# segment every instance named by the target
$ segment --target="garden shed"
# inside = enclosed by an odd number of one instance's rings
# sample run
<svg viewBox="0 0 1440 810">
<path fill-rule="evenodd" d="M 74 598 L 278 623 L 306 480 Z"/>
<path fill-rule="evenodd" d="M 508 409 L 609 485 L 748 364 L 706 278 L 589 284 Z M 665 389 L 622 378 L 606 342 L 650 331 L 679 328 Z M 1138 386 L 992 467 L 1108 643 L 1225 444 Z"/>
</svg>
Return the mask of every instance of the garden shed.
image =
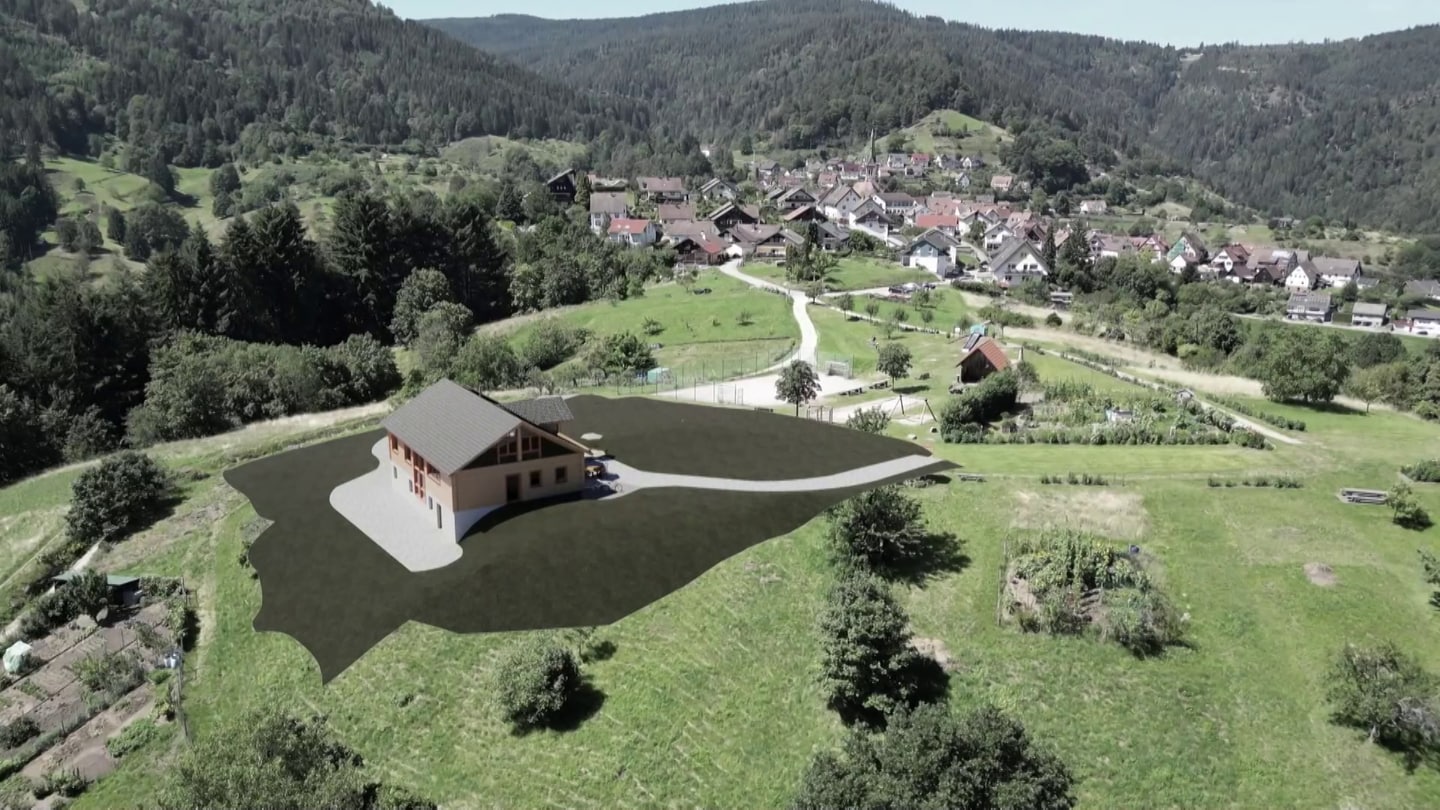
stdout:
<svg viewBox="0 0 1440 810">
<path fill-rule="evenodd" d="M 3 665 L 6 673 L 13 676 L 23 671 L 27 667 L 32 646 L 23 641 L 18 641 L 5 650 L 3 657 Z"/>
</svg>

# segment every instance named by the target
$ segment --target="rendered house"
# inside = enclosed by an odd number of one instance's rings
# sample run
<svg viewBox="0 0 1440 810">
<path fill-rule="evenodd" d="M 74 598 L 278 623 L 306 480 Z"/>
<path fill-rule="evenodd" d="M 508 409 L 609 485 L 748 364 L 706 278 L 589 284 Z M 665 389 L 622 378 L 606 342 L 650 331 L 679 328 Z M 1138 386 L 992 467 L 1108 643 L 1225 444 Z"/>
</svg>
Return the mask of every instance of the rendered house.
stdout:
<svg viewBox="0 0 1440 810">
<path fill-rule="evenodd" d="M 825 216 L 812 205 L 806 205 L 793 210 L 783 216 L 782 221 L 789 224 L 802 224 L 810 222 L 821 222 L 825 221 Z"/>
<path fill-rule="evenodd" d="M 1189 232 L 1184 232 L 1167 253 L 1166 260 L 1173 272 L 1179 273 L 1189 266 L 1204 264 L 1209 260 L 1209 252 L 1201 239 Z"/>
<path fill-rule="evenodd" d="M 417 519 L 451 532 L 457 541 L 485 514 L 508 504 L 576 493 L 584 487 L 584 461 L 587 448 L 561 433 L 573 416 L 563 398 L 551 396 L 503 405 L 445 378 L 433 385 L 383 419 L 394 490 L 416 508 Z M 395 508 L 412 508 L 403 502 Z"/>
<path fill-rule="evenodd" d="M 1307 291 L 1292 293 L 1286 307 L 1286 319 L 1317 322 L 1330 322 L 1333 309 L 1330 293 L 1326 292 L 1314 292 Z"/>
<path fill-rule="evenodd" d="M 953 214 L 943 214 L 931 213 L 917 215 L 914 220 L 914 226 L 921 228 L 937 230 L 949 236 L 958 238 L 960 231 L 960 218 Z"/>
<path fill-rule="evenodd" d="M 701 196 L 709 200 L 715 200 L 734 201 L 741 196 L 739 188 L 729 181 L 722 178 L 713 178 L 702 185 L 700 192 Z"/>
<path fill-rule="evenodd" d="M 610 222 L 608 230 L 608 238 L 612 241 L 635 247 L 650 245 L 656 243 L 658 236 L 658 232 L 655 226 L 651 221 L 642 219 L 615 219 Z"/>
<path fill-rule="evenodd" d="M 1080 203 L 1079 210 L 1081 215 L 1105 215 L 1108 211 L 1108 205 L 1106 201 L 1101 199 L 1094 199 L 1090 200 L 1085 200 Z"/>
<path fill-rule="evenodd" d="M 1050 268 L 1045 263 L 1038 250 L 1029 242 L 1018 239 L 1013 239 L 1004 244 L 997 253 L 992 254 L 991 269 L 997 282 L 1004 287 L 1012 287 L 1029 280 L 1048 278 Z"/>
<path fill-rule="evenodd" d="M 1371 328 L 1383 327 L 1387 320 L 1387 307 L 1381 303 L 1356 302 L 1353 307 L 1351 317 L 1351 325 L 1356 327 Z"/>
<path fill-rule="evenodd" d="M 991 180 L 991 188 L 996 191 L 1003 192 L 1009 192 L 1014 186 L 1014 177 L 1011 175 L 994 175 Z"/>
<path fill-rule="evenodd" d="M 783 258 L 788 241 L 785 236 L 781 227 L 777 225 L 757 224 L 735 225 L 731 234 L 743 251 L 743 255 L 759 258 Z"/>
<path fill-rule="evenodd" d="M 829 220 L 842 221 L 847 219 L 850 212 L 860 205 L 865 200 L 852 187 L 844 186 L 838 186 L 831 189 L 822 196 L 819 202 L 819 207 L 821 211 Z"/>
<path fill-rule="evenodd" d="M 953 255 L 958 243 L 951 237 L 938 230 L 930 230 L 923 233 L 901 251 L 901 266 L 923 268 L 939 277 L 945 277 L 953 271 L 955 265 Z"/>
<path fill-rule="evenodd" d="M 1292 292 L 1308 292 L 1315 289 L 1319 285 L 1320 277 L 1314 266 L 1309 261 L 1304 261 L 1295 266 L 1285 277 L 1285 287 Z"/>
<path fill-rule="evenodd" d="M 804 188 L 799 186 L 790 188 L 777 189 L 778 193 L 772 193 L 768 197 L 772 205 L 778 210 L 784 212 L 790 212 L 806 206 L 812 206 L 818 203 L 818 198 L 813 194 Z"/>
<path fill-rule="evenodd" d="M 591 193 L 589 205 L 589 221 L 592 232 L 601 233 L 608 231 L 610 221 L 616 219 L 626 219 L 629 215 L 628 202 L 624 193 L 597 193 Z"/>
<path fill-rule="evenodd" d="M 1317 256 L 1313 258 L 1311 262 L 1324 283 L 1333 287 L 1343 287 L 1351 281 L 1359 282 L 1363 275 L 1363 269 L 1360 261 L 1355 259 L 1321 257 Z"/>
<path fill-rule="evenodd" d="M 900 192 L 893 193 L 882 193 L 874 195 L 872 199 L 891 218 L 903 217 L 914 212 L 917 207 L 917 201 L 908 194 Z"/>
<path fill-rule="evenodd" d="M 1435 336 L 1440 335 L 1440 311 L 1428 309 L 1415 309 L 1407 312 L 1408 325 L 1405 329 L 1412 334 L 1427 336 Z"/>
<path fill-rule="evenodd" d="M 637 182 L 638 190 L 642 198 L 658 203 L 667 202 L 675 203 L 688 201 L 689 195 L 685 189 L 683 179 L 676 177 L 638 177 Z"/>
</svg>

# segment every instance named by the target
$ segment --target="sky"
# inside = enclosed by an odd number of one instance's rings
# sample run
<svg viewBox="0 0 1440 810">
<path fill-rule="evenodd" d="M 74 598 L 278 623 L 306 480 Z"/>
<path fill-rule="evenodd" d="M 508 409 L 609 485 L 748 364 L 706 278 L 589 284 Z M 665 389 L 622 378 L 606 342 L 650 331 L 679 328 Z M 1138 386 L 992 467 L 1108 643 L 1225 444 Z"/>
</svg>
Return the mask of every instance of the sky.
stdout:
<svg viewBox="0 0 1440 810">
<path fill-rule="evenodd" d="M 1250 44 L 1341 39 L 1406 28 L 1416 25 L 1440 23 L 1440 0 L 1241 0 L 1209 0 L 1200 4 L 1167 0 L 1008 0 L 990 3 L 969 3 L 952 0 L 897 0 L 893 4 L 910 11 L 995 28 L 1060 30 L 1186 46 L 1235 41 Z M 552 18 L 633 16 L 720 4 L 712 0 L 628 0 L 617 14 L 615 5 L 584 0 L 444 0 L 378 0 L 402 16 L 415 19 L 437 17 L 475 17 L 514 12 Z"/>
</svg>

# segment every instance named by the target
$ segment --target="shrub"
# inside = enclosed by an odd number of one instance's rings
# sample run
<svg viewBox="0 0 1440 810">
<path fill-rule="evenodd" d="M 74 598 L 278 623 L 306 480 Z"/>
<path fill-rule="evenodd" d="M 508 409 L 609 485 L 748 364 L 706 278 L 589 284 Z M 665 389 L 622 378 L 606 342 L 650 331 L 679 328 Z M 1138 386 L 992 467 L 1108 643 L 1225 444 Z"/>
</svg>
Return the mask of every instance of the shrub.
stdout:
<svg viewBox="0 0 1440 810">
<path fill-rule="evenodd" d="M 0 727 L 0 750 L 7 750 L 16 748 L 35 737 L 39 734 L 39 727 L 33 720 L 27 717 L 22 717 L 12 722 Z"/>
<path fill-rule="evenodd" d="M 1409 478 L 1417 482 L 1440 482 L 1440 460 L 1424 460 L 1411 465 L 1402 467 L 1401 472 Z"/>
<path fill-rule="evenodd" d="M 1406 528 L 1418 530 L 1426 528 L 1431 525 L 1431 520 L 1427 512 L 1416 500 L 1410 487 L 1403 483 L 1398 483 L 1388 492 L 1387 502 L 1392 510 L 1392 523 Z"/>
<path fill-rule="evenodd" d="M 919 700 L 920 686 L 918 678 L 923 660 L 910 644 L 911 636 L 908 617 L 883 582 L 870 575 L 860 574 L 845 577 L 833 586 L 819 620 L 822 654 L 820 684 L 829 706 L 839 712 L 845 721 L 880 724 L 885 716 L 899 707 L 913 705 Z"/>
<path fill-rule="evenodd" d="M 1060 327 L 1063 323 L 1058 313 L 1052 312 L 1045 317 L 1044 322 L 1048 327 Z"/>
<path fill-rule="evenodd" d="M 138 452 L 128 451 L 106 459 L 97 466 L 81 473 L 72 486 L 71 508 L 67 514 L 67 534 L 71 540 L 88 544 L 99 542 L 118 542 L 159 514 L 171 494 L 171 481 L 167 472 L 151 458 Z"/>
<path fill-rule="evenodd" d="M 118 759 L 143 747 L 160 736 L 160 730 L 152 720 L 146 719 L 140 719 L 128 726 L 118 735 L 109 739 L 106 743 L 106 749 L 114 757 Z"/>
<path fill-rule="evenodd" d="M 869 490 L 846 500 L 829 511 L 829 534 L 834 550 L 841 558 L 873 571 L 910 562 L 923 553 L 926 533 L 919 503 L 903 493 L 898 487 L 892 485 Z"/>
<path fill-rule="evenodd" d="M 501 663 L 497 672 L 496 696 L 502 715 L 519 731 L 548 725 L 558 717 L 581 686 L 582 680 L 579 665 L 571 651 L 558 645 L 536 642 L 523 644 L 510 652 Z"/>
<path fill-rule="evenodd" d="M 114 699 L 136 687 L 144 680 L 144 671 L 138 659 L 127 653 L 111 653 L 99 655 L 93 655 L 81 660 L 75 667 L 76 675 L 89 693 L 95 695 L 101 695 Z"/>
<path fill-rule="evenodd" d="M 32 640 L 44 637 L 53 629 L 72 621 L 80 614 L 79 608 L 63 589 L 44 593 L 33 602 L 30 610 L 23 616 L 20 626 L 21 635 L 27 639 Z"/>
<path fill-rule="evenodd" d="M 1415 659 L 1402 653 L 1391 643 L 1371 647 L 1345 646 L 1329 674 L 1328 697 L 1334 705 L 1333 719 L 1338 723 L 1365 730 L 1371 742 L 1380 742 L 1411 751 L 1434 749 L 1440 744 L 1440 715 L 1436 703 L 1437 678 L 1423 669 Z"/>
<path fill-rule="evenodd" d="M 872 408 L 863 408 L 853 412 L 846 422 L 848 427 L 868 433 L 875 434 L 883 433 L 890 421 L 890 417 L 879 406 Z"/>
<path fill-rule="evenodd" d="M 1017 379 L 1012 372 L 1006 371 L 989 376 L 980 383 L 967 389 L 946 403 L 940 415 L 941 429 L 949 441 L 949 435 L 962 429 L 965 425 L 989 422 L 1014 409 L 1019 393 Z"/>
<path fill-rule="evenodd" d="M 78 796 L 85 791 L 89 784 L 88 780 L 79 773 L 77 768 L 67 770 L 56 770 L 46 775 L 43 781 L 35 792 L 37 798 L 43 798 L 51 794 L 57 794 L 62 797 L 71 798 Z"/>
<path fill-rule="evenodd" d="M 995 305 L 989 305 L 978 310 L 976 315 L 983 321 L 987 321 L 1004 327 L 1029 328 L 1035 326 L 1035 320 L 1031 316 Z"/>
</svg>

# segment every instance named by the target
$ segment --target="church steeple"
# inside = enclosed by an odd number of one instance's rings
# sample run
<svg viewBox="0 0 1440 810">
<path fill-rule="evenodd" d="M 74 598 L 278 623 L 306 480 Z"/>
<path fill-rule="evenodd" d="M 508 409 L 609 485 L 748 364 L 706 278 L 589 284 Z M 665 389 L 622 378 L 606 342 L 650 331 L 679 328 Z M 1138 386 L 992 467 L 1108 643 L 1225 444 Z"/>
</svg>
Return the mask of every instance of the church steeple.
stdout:
<svg viewBox="0 0 1440 810">
<path fill-rule="evenodd" d="M 869 155 L 869 162 L 873 164 L 877 162 L 875 131 L 873 127 L 870 134 Z"/>
</svg>

